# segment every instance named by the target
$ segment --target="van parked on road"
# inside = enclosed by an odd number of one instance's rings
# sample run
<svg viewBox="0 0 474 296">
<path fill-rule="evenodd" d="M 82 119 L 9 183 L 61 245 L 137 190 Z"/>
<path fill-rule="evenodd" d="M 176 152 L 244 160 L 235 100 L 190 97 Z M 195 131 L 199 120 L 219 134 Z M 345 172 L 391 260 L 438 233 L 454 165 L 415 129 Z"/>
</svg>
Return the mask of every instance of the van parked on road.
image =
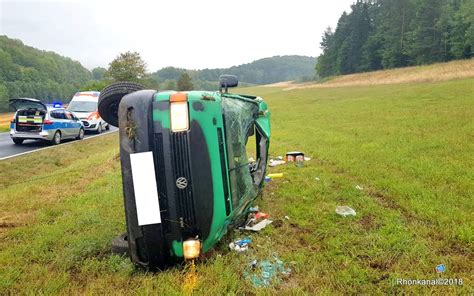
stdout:
<svg viewBox="0 0 474 296">
<path fill-rule="evenodd" d="M 40 100 L 29 98 L 19 98 L 9 100 L 10 106 L 16 110 L 16 112 L 10 124 L 10 136 L 14 143 L 18 145 L 22 144 L 24 140 L 30 139 L 48 141 L 54 145 L 60 144 L 63 139 L 83 139 L 85 130 L 83 124 L 77 116 L 71 112 L 62 108 L 56 108 L 43 104 Z"/>
<path fill-rule="evenodd" d="M 74 112 L 77 116 L 82 122 L 84 126 L 86 131 L 90 131 L 95 132 L 99 134 L 104 130 L 109 130 L 109 124 L 101 118 L 98 112 L 98 99 L 101 92 L 95 91 L 87 91 L 85 92 L 77 92 L 72 99 L 67 109 L 72 112 Z"/>
</svg>

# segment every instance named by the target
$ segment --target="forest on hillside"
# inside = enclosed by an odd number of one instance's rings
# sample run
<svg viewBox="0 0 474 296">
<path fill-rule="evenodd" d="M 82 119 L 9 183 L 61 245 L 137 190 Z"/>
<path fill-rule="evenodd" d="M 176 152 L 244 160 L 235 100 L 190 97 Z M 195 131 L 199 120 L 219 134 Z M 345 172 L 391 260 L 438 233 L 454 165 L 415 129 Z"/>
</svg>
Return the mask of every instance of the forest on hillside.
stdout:
<svg viewBox="0 0 474 296">
<path fill-rule="evenodd" d="M 474 50 L 474 0 L 358 0 L 351 8 L 351 13 L 344 12 L 340 18 L 335 29 L 328 28 L 323 35 L 321 46 L 323 53 L 319 56 L 316 68 L 319 76 L 323 77 L 392 68 L 427 64 L 446 61 L 471 58 Z"/>
<path fill-rule="evenodd" d="M 61 56 L 53 52 L 42 51 L 35 48 L 24 45 L 20 40 L 11 39 L 5 36 L 0 36 L 0 111 L 8 111 L 8 100 L 12 98 L 25 97 L 40 98 L 46 102 L 50 102 L 53 100 L 71 97 L 77 90 L 83 84 L 91 79 L 91 73 L 78 62 L 66 57 Z"/>
<path fill-rule="evenodd" d="M 25 45 L 20 40 L 8 38 L 7 36 L 0 36 L 0 112 L 9 111 L 8 102 L 10 98 L 28 97 L 40 99 L 45 102 L 60 101 L 67 102 L 76 91 L 83 90 L 99 90 L 120 78 L 113 75 L 114 71 L 110 66 L 121 59 L 121 55 L 111 62 L 108 69 L 98 67 L 90 71 L 82 66 L 79 62 L 52 52 L 41 50 Z M 277 56 L 261 59 L 250 63 L 228 68 L 216 69 L 190 70 L 171 67 L 166 67 L 151 74 L 144 71 L 136 81 L 150 88 L 183 90 L 192 89 L 214 90 L 218 89 L 218 77 L 223 74 L 232 74 L 237 75 L 242 85 L 264 84 L 290 80 L 312 80 L 315 76 L 315 58 L 302 56 Z M 141 60 L 139 54 L 135 53 L 139 62 L 146 66 L 146 61 Z M 184 82 L 183 77 L 188 79 Z"/>
<path fill-rule="evenodd" d="M 253 62 L 227 68 L 192 70 L 170 67 L 166 67 L 151 74 L 150 78 L 169 89 L 179 78 L 183 73 L 187 72 L 191 77 L 195 88 L 207 90 L 213 90 L 217 89 L 219 76 L 223 74 L 228 74 L 237 75 L 239 79 L 239 83 L 246 85 L 251 84 L 266 84 L 284 81 L 295 80 L 312 80 L 315 76 L 314 66 L 317 60 L 312 57 L 292 55 L 293 56 L 276 56 L 257 60 Z"/>
</svg>

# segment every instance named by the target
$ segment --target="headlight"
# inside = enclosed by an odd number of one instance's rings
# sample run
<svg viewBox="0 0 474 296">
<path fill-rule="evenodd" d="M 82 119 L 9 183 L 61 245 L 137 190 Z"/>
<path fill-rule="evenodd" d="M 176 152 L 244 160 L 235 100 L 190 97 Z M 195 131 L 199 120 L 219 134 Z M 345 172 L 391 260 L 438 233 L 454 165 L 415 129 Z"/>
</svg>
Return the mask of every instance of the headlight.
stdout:
<svg viewBox="0 0 474 296">
<path fill-rule="evenodd" d="M 183 242 L 183 254 L 185 259 L 193 259 L 197 258 L 200 254 L 201 247 L 201 243 L 199 240 L 195 239 L 189 239 Z"/>
<path fill-rule="evenodd" d="M 170 96 L 170 110 L 171 128 L 172 132 L 178 132 L 185 131 L 189 129 L 189 117 L 188 112 L 187 93 L 177 93 Z"/>
<path fill-rule="evenodd" d="M 94 111 L 96 112 L 92 112 L 87 118 L 87 120 L 96 120 L 100 118 L 100 116 L 98 112 L 99 111 Z"/>
</svg>

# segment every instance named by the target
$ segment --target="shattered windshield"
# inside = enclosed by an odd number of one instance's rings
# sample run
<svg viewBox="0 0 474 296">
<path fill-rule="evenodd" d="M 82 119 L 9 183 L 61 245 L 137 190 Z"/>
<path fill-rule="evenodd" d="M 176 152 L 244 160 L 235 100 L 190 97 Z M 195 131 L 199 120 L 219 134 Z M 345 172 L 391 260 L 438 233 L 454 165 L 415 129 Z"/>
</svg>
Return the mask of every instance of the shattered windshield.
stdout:
<svg viewBox="0 0 474 296">
<path fill-rule="evenodd" d="M 232 194 L 232 199 L 234 210 L 239 204 L 240 200 L 246 201 L 250 197 L 254 196 L 257 189 L 253 183 L 253 179 L 250 173 L 248 157 L 246 147 L 248 137 L 252 135 L 254 128 L 254 121 L 258 111 L 258 106 L 254 104 L 237 99 L 222 97 L 222 104 L 223 107 L 226 132 L 226 137 L 227 153 L 229 165 L 231 190 Z"/>
</svg>

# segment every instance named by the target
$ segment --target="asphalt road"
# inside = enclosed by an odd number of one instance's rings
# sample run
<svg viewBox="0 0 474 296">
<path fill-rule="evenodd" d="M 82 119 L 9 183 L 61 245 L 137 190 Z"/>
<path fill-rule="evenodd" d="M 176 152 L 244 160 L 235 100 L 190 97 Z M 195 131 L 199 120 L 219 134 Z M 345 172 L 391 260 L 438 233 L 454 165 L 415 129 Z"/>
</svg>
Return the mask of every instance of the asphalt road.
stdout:
<svg viewBox="0 0 474 296">
<path fill-rule="evenodd" d="M 41 150 L 52 148 L 57 146 L 52 146 L 47 143 L 41 141 L 31 140 L 25 140 L 22 145 L 15 145 L 10 137 L 9 132 L 0 133 L 0 161 L 6 159 L 26 154 L 35 152 Z M 105 131 L 99 135 L 91 133 L 86 133 L 85 138 L 86 139 L 104 135 L 109 133 L 118 131 L 119 128 L 111 127 L 110 131 Z M 74 142 L 74 140 L 66 140 L 58 146 Z"/>
</svg>

